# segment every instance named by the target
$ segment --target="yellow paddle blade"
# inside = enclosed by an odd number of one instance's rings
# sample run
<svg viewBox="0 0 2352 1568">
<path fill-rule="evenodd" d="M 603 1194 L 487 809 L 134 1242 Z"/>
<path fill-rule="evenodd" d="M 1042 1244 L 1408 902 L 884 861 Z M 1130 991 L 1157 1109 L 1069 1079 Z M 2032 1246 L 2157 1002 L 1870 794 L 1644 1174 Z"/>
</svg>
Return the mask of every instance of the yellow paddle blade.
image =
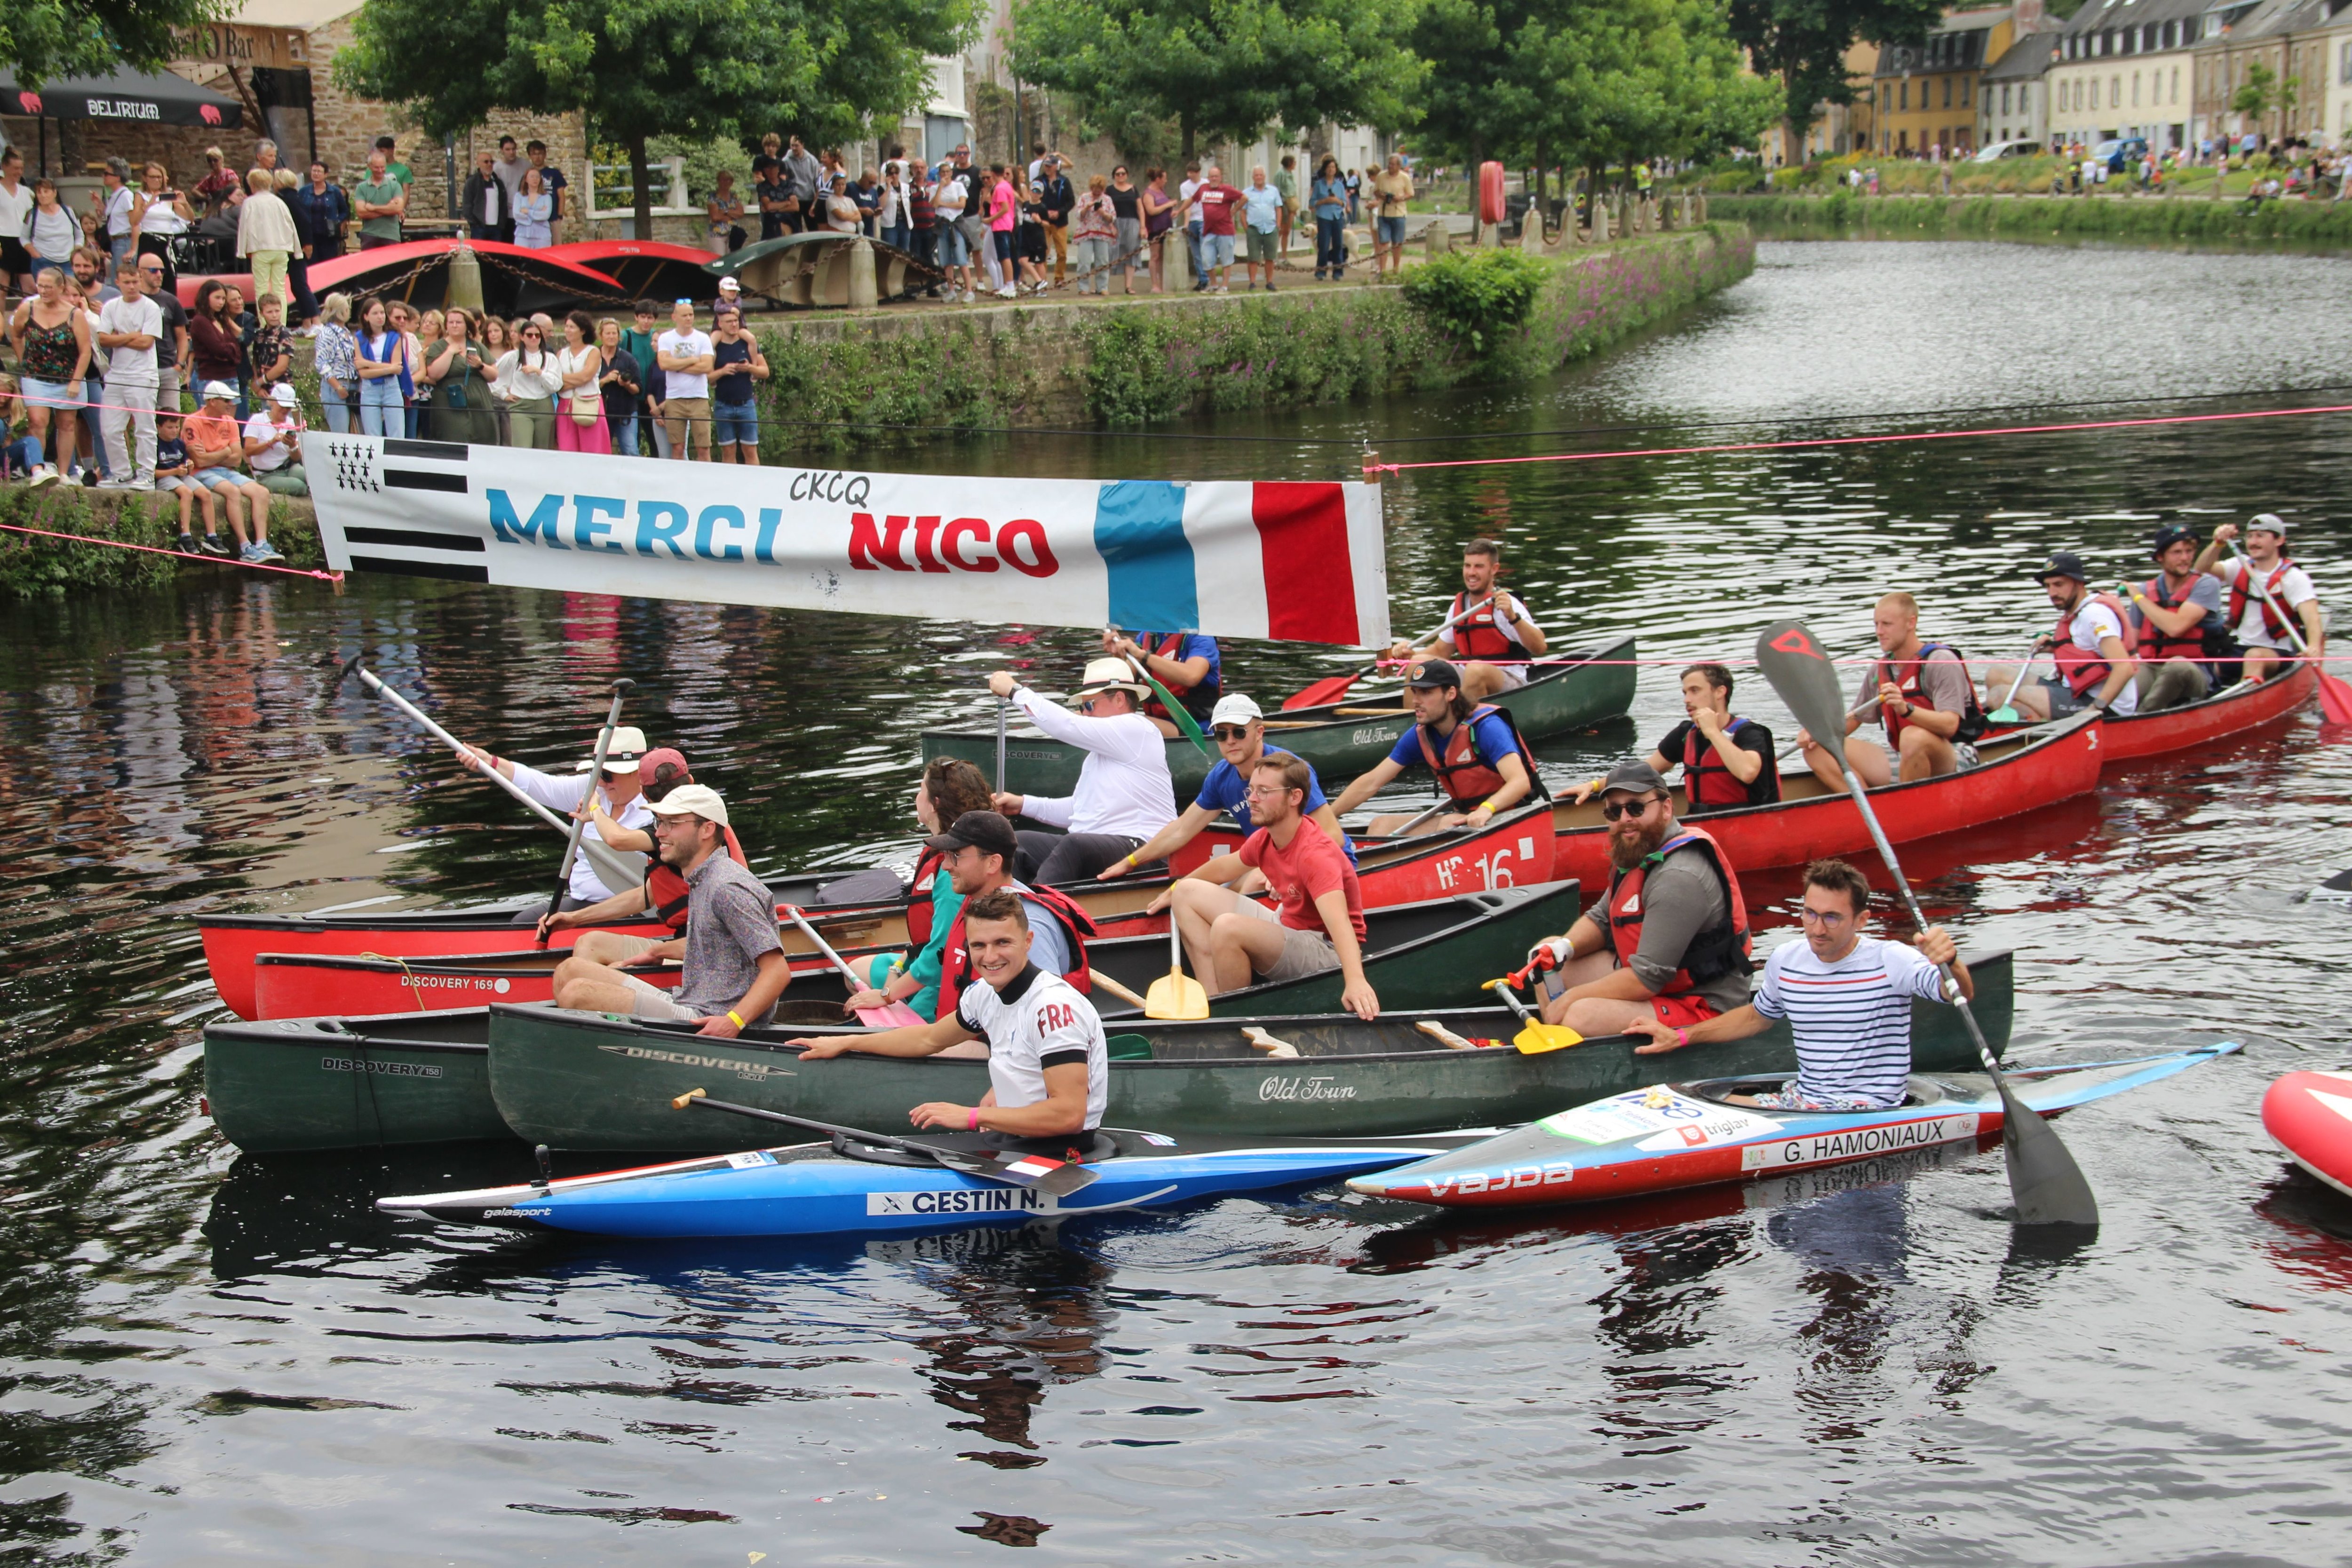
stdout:
<svg viewBox="0 0 2352 1568">
<path fill-rule="evenodd" d="M 1583 1036 L 1565 1026 L 1529 1022 L 1513 1042 L 1521 1054 L 1540 1054 L 1570 1047 L 1583 1043 Z"/>
<path fill-rule="evenodd" d="M 1178 1020 L 1205 1019 L 1211 1016 L 1205 989 L 1198 980 L 1186 975 L 1180 967 L 1153 982 L 1147 991 L 1144 1008 L 1146 1016 L 1155 1019 Z"/>
</svg>

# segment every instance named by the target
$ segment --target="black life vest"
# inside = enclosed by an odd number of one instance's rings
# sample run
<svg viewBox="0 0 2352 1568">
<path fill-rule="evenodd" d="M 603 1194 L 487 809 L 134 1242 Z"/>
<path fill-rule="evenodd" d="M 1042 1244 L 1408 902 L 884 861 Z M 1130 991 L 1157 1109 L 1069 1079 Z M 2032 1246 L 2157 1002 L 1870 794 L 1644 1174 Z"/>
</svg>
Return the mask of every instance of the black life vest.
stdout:
<svg viewBox="0 0 2352 1568">
<path fill-rule="evenodd" d="M 1160 683 L 1196 721 L 1206 724 L 1221 694 L 1221 668 L 1213 660 L 1207 676 L 1199 686 L 1188 687 L 1169 679 Z M 1158 637 L 1158 646 L 1150 646 L 1154 634 L 1145 633 L 1140 640 L 1147 653 L 1181 664 L 1185 633 L 1175 632 Z M 1141 710 L 1151 717 L 1173 719 L 1156 694 L 1145 698 Z"/>
<path fill-rule="evenodd" d="M 1949 652 L 1960 666 L 1960 677 L 1967 695 L 1958 728 L 1950 739 L 1957 744 L 1971 743 L 1984 734 L 1988 725 L 1959 649 L 1948 645 L 1922 641 L 1916 658 L 1908 663 L 1907 676 L 1896 661 L 1881 658 L 1874 668 L 1880 683 L 1893 679 L 1906 705 L 1939 710 L 1924 698 L 1924 668 L 1929 658 L 1937 651 Z M 1899 746 L 1899 736 L 1909 721 L 1883 703 L 1879 706 L 1889 746 Z"/>
<path fill-rule="evenodd" d="M 1685 825 L 1632 870 L 1613 873 L 1601 928 L 1619 967 L 1626 966 L 1639 949 L 1646 912 L 1641 898 L 1648 872 L 1679 851 L 1695 847 L 1705 856 L 1725 889 L 1727 913 L 1724 921 L 1695 935 L 1683 954 L 1681 965 L 1656 995 L 1684 995 L 1727 973 L 1753 972 L 1752 944 L 1740 887 L 1718 845 L 1704 829 Z"/>
<path fill-rule="evenodd" d="M 1510 712 L 1493 704 L 1480 704 L 1445 737 L 1442 753 L 1430 726 L 1416 724 L 1415 731 L 1425 763 L 1436 775 L 1440 790 L 1456 804 L 1470 809 L 1496 792 L 1505 782 L 1498 770 L 1499 758 L 1486 760 L 1476 754 L 1474 731 L 1478 721 L 1488 715 L 1499 716 L 1510 732 L 1517 752 L 1526 768 L 1532 788 L 1530 798 L 1548 798 L 1531 748 L 1518 731 Z"/>
<path fill-rule="evenodd" d="M 905 921 L 909 942 L 913 948 L 919 949 L 928 943 L 930 937 L 935 911 L 933 890 L 938 871 L 947 859 L 947 852 L 926 845 L 919 857 L 909 889 Z"/>
<path fill-rule="evenodd" d="M 2149 615 L 2140 614 L 2135 658 L 2150 664 L 2178 658 L 2208 663 L 2231 658 L 2236 650 L 2219 610 L 2211 610 L 2184 633 L 2163 632 Z M 2170 613 L 2187 604 L 2196 584 L 2193 576 L 2178 595 L 2167 594 L 2165 574 L 2158 573 L 2139 590 L 2148 601 Z"/>
<path fill-rule="evenodd" d="M 2053 635 L 2053 658 L 2061 677 L 2074 694 L 2083 697 L 2110 678 L 2114 666 L 2099 655 L 2083 649 L 2073 641 L 2074 617 L 2092 603 L 2101 605 L 2116 616 L 2119 628 L 2129 626 L 2129 615 L 2119 599 L 2110 594 L 2091 595 L 2078 604 L 2074 612 L 2060 615 Z"/>
<path fill-rule="evenodd" d="M 1465 660 L 1526 662 L 1530 657 L 1527 649 L 1512 639 L 1496 620 L 1502 592 L 1490 589 L 1486 603 L 1454 623 L 1451 628 L 1455 654 Z M 1457 593 L 1449 610 L 1452 615 L 1460 615 L 1465 606 L 1466 593 Z"/>
<path fill-rule="evenodd" d="M 1768 755 L 1754 785 L 1741 782 L 1718 755 L 1716 748 L 1693 721 L 1686 731 L 1683 760 L 1685 773 L 1683 782 L 1688 810 L 1693 813 L 1768 803 L 1780 799 L 1777 766 Z M 1735 717 L 1725 727 L 1726 735 L 1735 735 L 1751 721 Z"/>
<path fill-rule="evenodd" d="M 1091 969 L 1084 943 L 1097 935 L 1097 928 L 1085 908 L 1055 888 L 1008 883 L 1024 900 L 1044 906 L 1062 926 L 1075 967 L 1061 976 L 1082 994 L 1091 992 Z M 961 990 L 971 978 L 971 961 L 964 939 L 965 917 L 971 900 L 967 899 L 950 927 L 944 945 L 937 1017 L 946 1017 L 954 1011 Z"/>
<path fill-rule="evenodd" d="M 2230 584 L 2226 626 L 2232 634 L 2242 625 L 2249 599 L 2260 604 L 2265 634 L 2291 647 L 2294 639 L 2283 612 L 2282 584 L 2292 563 L 2284 554 L 2263 585 L 2267 595 L 2258 595 L 2252 591 L 2251 563 L 2241 558 Z"/>
</svg>

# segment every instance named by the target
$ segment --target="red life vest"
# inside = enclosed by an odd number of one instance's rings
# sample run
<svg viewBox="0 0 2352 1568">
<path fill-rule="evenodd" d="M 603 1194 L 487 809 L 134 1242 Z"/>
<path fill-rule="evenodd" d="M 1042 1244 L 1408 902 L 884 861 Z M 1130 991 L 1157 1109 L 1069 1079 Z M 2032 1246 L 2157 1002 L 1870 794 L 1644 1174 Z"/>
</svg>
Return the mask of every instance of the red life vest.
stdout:
<svg viewBox="0 0 2352 1568">
<path fill-rule="evenodd" d="M 2220 625 L 2219 611 L 2210 612 L 2183 633 L 2163 632 L 2150 616 L 2140 615 L 2135 658 L 2145 662 L 2158 662 L 2175 658 L 2204 661 L 2219 657 L 2226 649 L 2214 647 L 2215 633 L 2220 632 L 2226 646 L 2226 628 Z M 2141 587 L 2142 595 L 2168 613 L 2187 604 L 2196 584 L 2193 577 L 2177 596 L 2167 593 L 2165 575 L 2160 572 Z"/>
<path fill-rule="evenodd" d="M 1621 968 L 1638 952 L 1645 916 L 1641 897 L 1648 871 L 1678 851 L 1696 847 L 1706 857 L 1726 890 L 1727 917 L 1715 927 L 1696 934 L 1683 954 L 1681 965 L 1656 995 L 1683 995 L 1728 973 L 1752 973 L 1752 944 L 1740 887 L 1718 845 L 1704 829 L 1685 824 L 1633 870 L 1614 872 L 1606 901 L 1601 931 Z"/>
<path fill-rule="evenodd" d="M 2233 634 L 2242 622 L 2249 599 L 2253 599 L 2261 605 L 2263 628 L 2269 637 L 2291 645 L 2290 626 L 2273 604 L 2283 605 L 2282 587 L 2284 576 L 2292 564 L 2284 555 L 2263 585 L 2268 597 L 2252 593 L 2250 563 L 2242 559 L 2231 582 L 2226 617 L 2227 625 Z"/>
<path fill-rule="evenodd" d="M 1501 787 L 1505 781 L 1497 769 L 1500 759 L 1484 760 L 1475 753 L 1473 731 L 1479 721 L 1488 715 L 1498 715 L 1508 728 L 1537 798 L 1546 798 L 1531 748 L 1519 733 L 1508 711 L 1492 704 L 1481 704 L 1454 726 L 1441 755 L 1428 725 L 1414 726 L 1425 763 L 1435 773 L 1441 791 L 1456 803 L 1474 806 Z"/>
<path fill-rule="evenodd" d="M 1221 691 L 1220 669 L 1213 662 L 1207 676 L 1198 687 L 1185 686 L 1171 680 L 1161 680 L 1170 694 L 1198 721 L 1205 724 L 1213 711 Z M 1143 634 L 1145 652 L 1175 662 L 1183 662 L 1181 651 L 1186 633 L 1170 633 L 1158 639 L 1158 646 L 1150 646 L 1150 633 Z M 1155 693 L 1143 700 L 1141 710 L 1150 716 L 1172 720 L 1172 716 Z"/>
<path fill-rule="evenodd" d="M 1922 641 L 1916 658 L 1909 662 L 1907 675 L 1904 675 L 1896 661 L 1881 658 L 1874 668 L 1879 682 L 1893 679 L 1906 705 L 1941 711 L 1924 698 L 1924 668 L 1929 658 L 1937 651 L 1950 652 L 1960 665 L 1960 676 L 1967 694 L 1958 729 L 1950 739 L 1957 744 L 1971 743 L 1984 733 L 1987 724 L 1959 650 L 1948 645 Z M 1890 746 L 1898 746 L 1900 735 L 1909 721 L 1882 702 L 1880 710 Z"/>
<path fill-rule="evenodd" d="M 2075 612 L 2059 616 L 2053 636 L 2054 644 L 2053 658 L 2062 679 L 2076 696 L 2085 695 L 2110 678 L 2114 667 L 2099 655 L 2082 648 L 2073 641 L 2073 617 L 2089 604 L 2098 604 L 2116 615 L 2119 628 L 2129 626 L 2129 616 L 2122 602 L 2111 594 L 2103 593 L 2088 596 L 2077 605 Z"/>
<path fill-rule="evenodd" d="M 1739 780 L 1720 757 L 1716 749 L 1694 722 L 1686 731 L 1684 757 L 1685 798 L 1691 810 L 1717 809 L 1752 805 L 1750 785 Z M 1771 780 L 1771 799 L 1778 799 L 1778 772 L 1769 757 L 1758 783 Z M 1730 736 L 1750 721 L 1734 717 L 1724 730 Z"/>
<path fill-rule="evenodd" d="M 1061 976 L 1082 994 L 1091 992 L 1091 971 L 1084 942 L 1097 935 L 1097 928 L 1085 908 L 1055 888 L 1008 884 L 1017 888 L 1023 900 L 1044 906 L 1062 925 L 1075 967 Z M 971 977 L 971 960 L 965 942 L 965 917 L 971 900 L 968 897 L 950 929 L 942 955 L 942 971 L 939 987 L 939 1017 L 945 1017 L 954 1011 L 961 991 Z"/>
<path fill-rule="evenodd" d="M 937 873 L 948 858 L 947 852 L 926 846 L 919 856 L 913 875 L 905 919 L 909 942 L 913 948 L 919 949 L 928 943 L 930 937 L 935 910 L 933 893 Z"/>
<path fill-rule="evenodd" d="M 1454 622 L 1451 629 L 1456 656 L 1466 660 L 1526 662 L 1530 657 L 1527 649 L 1511 638 L 1496 622 L 1501 591 L 1490 590 L 1486 602 L 1477 609 Z M 1466 593 L 1456 593 L 1449 613 L 1459 616 L 1465 607 Z"/>
<path fill-rule="evenodd" d="M 648 905 L 655 917 L 675 931 L 682 931 L 687 924 L 690 889 L 684 877 L 656 856 L 649 866 L 646 885 Z M 726 852 L 740 864 L 748 864 L 731 827 L 721 827 Z"/>
</svg>

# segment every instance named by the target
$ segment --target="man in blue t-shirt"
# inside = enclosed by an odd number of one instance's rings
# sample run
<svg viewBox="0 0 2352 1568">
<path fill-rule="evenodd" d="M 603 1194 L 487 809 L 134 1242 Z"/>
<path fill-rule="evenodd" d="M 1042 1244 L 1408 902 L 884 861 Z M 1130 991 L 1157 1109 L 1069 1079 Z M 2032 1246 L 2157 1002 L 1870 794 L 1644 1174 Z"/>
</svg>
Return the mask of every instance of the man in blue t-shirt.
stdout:
<svg viewBox="0 0 2352 1568">
<path fill-rule="evenodd" d="M 1195 633 L 1139 632 L 1130 637 L 1113 626 L 1102 634 L 1105 654 L 1141 664 L 1200 724 L 1206 725 L 1221 696 L 1221 658 L 1216 640 Z M 1172 738 L 1182 732 L 1157 695 L 1146 699 L 1140 710 L 1153 720 L 1163 734 Z"/>
<path fill-rule="evenodd" d="M 1412 765 L 1433 766 L 1441 792 L 1461 808 L 1436 819 L 1434 826 L 1482 828 L 1541 788 L 1532 758 L 1506 710 L 1482 710 L 1462 694 L 1460 671 L 1448 660 L 1430 658 L 1408 667 L 1405 679 L 1416 722 L 1405 731 L 1388 757 L 1352 782 L 1332 806 L 1342 816 L 1360 805 Z M 1394 831 L 1398 824 L 1375 818 L 1373 832 Z"/>
<path fill-rule="evenodd" d="M 1193 804 L 1136 851 L 1097 873 L 1104 879 L 1114 879 L 1167 858 L 1191 842 L 1220 815 L 1231 813 L 1244 838 L 1254 829 L 1247 802 L 1247 781 L 1259 761 L 1267 755 L 1281 759 L 1292 753 L 1265 746 L 1263 715 L 1256 702 L 1243 693 L 1223 696 L 1209 716 L 1209 729 L 1223 759 L 1212 766 Z M 1351 867 L 1357 863 L 1357 848 L 1341 829 L 1338 814 L 1328 802 L 1310 764 L 1302 814 L 1318 825 L 1341 848 Z M 1263 879 L 1251 872 L 1257 888 L 1237 884 L 1236 890 L 1248 892 L 1263 887 Z"/>
</svg>

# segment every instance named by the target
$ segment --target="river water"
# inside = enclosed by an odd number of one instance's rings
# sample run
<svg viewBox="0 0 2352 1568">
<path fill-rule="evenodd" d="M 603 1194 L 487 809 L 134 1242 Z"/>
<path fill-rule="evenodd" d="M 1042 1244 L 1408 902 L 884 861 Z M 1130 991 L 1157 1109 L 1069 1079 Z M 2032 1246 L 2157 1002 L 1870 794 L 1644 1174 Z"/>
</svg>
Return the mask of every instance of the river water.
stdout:
<svg viewBox="0 0 2352 1568">
<path fill-rule="evenodd" d="M 2247 1052 L 2063 1122 L 2106 1215 L 2095 1244 L 2056 1253 L 2013 1246 L 1998 1152 L 1858 1181 L 1465 1226 L 1332 1194 L 904 1245 L 634 1247 L 447 1234 L 374 1216 L 370 1196 L 514 1168 L 513 1153 L 241 1161 L 199 1113 L 199 1027 L 215 1015 L 190 914 L 523 891 L 546 876 L 545 846 L 384 710 L 325 684 L 338 658 L 363 647 L 452 727 L 512 755 L 560 763 L 581 751 L 614 675 L 642 682 L 635 712 L 729 794 L 761 864 L 803 863 L 903 835 L 919 727 L 982 710 L 979 676 L 1003 660 L 1066 681 L 1081 637 L 373 580 L 349 591 L 218 577 L 163 597 L 10 610 L 0 636 L 8 765 L 0 774 L 0 990 L 13 1020 L 0 1060 L 0 1536 L 9 1561 L 671 1563 L 990 1562 L 1016 1548 L 1065 1563 L 2330 1563 L 2347 1556 L 2352 1205 L 2287 1171 L 2255 1115 L 2272 1077 L 2352 1057 L 2339 994 L 2352 918 L 2297 895 L 2351 858 L 2352 752 L 2305 713 L 2269 734 L 2108 776 L 2099 795 L 1911 855 L 1933 917 L 2019 954 L 2019 1057 L 2242 1038 Z M 874 461 L 960 471 L 1311 478 L 1346 474 L 1368 438 L 1392 462 L 1762 439 L 1958 425 L 2033 425 L 2341 399 L 2230 395 L 2326 386 L 2352 359 L 2344 261 L 1951 244 L 1766 244 L 1755 276 L 1665 331 L 1552 383 L 1098 438 L 1034 434 Z M 2321 416 L 1925 443 L 1417 470 L 1388 487 L 1399 624 L 1435 622 L 1462 540 L 1499 533 L 1521 591 L 1558 637 L 1639 628 L 1644 658 L 1743 654 L 1763 621 L 1798 611 L 1836 648 L 1860 648 L 1879 591 L 1918 592 L 1929 632 L 1986 652 L 2022 647 L 2049 618 L 2027 570 L 2055 546 L 2135 571 L 2155 523 L 2284 512 L 2329 598 L 2352 596 L 2342 479 L 2352 419 Z M 1561 777 L 1652 742 L 1679 715 L 1671 670 L 1645 670 L 1633 721 L 1545 748 Z M 1344 658 L 1239 647 L 1227 680 L 1267 697 Z M 1749 895 L 1781 941 L 1793 889 L 1767 878 Z M 1741 709 L 1786 722 L 1760 688 Z"/>
</svg>

